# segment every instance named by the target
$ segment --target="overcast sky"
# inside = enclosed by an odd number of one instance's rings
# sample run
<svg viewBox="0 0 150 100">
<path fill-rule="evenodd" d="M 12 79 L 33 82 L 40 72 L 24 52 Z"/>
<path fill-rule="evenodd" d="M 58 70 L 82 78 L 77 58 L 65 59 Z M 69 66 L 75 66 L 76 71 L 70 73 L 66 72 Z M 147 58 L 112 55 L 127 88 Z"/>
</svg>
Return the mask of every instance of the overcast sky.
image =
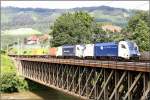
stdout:
<svg viewBox="0 0 150 100">
<path fill-rule="evenodd" d="M 83 7 L 99 6 L 106 5 L 104 6 L 108 6 L 120 8 L 133 9 L 148 10 L 149 10 L 149 1 L 1 1 L 1 6 L 4 7 L 10 6 L 17 7 L 25 8 L 29 7 L 36 8 L 47 8 L 54 9 L 56 8 L 61 9 L 68 8 Z"/>
</svg>

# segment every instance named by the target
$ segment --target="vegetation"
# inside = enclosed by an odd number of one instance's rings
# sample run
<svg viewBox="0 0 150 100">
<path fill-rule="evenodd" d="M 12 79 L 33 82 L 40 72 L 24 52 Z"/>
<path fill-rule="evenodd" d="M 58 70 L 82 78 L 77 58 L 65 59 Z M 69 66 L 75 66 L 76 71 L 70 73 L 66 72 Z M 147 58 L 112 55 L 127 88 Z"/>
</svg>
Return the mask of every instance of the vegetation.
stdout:
<svg viewBox="0 0 150 100">
<path fill-rule="evenodd" d="M 9 57 L 3 54 L 2 56 L 1 54 L 1 62 L 2 60 L 1 65 L 1 74 L 4 74 L 7 73 L 5 74 L 10 73 L 16 73 L 16 70 L 14 64 Z"/>
<path fill-rule="evenodd" d="M 150 28 L 149 30 L 150 24 L 148 12 L 142 11 L 141 12 L 137 12 L 130 18 L 127 26 L 120 32 L 118 32 L 104 31 L 101 26 L 104 24 L 96 23 L 94 19 L 94 18 L 89 15 L 88 13 L 80 12 L 70 13 L 64 14 L 58 18 L 55 22 L 53 27 L 52 28 L 53 30 L 51 34 L 53 38 L 52 37 L 52 42 L 51 40 L 53 46 L 58 46 L 66 44 L 79 44 L 88 43 L 103 42 L 107 42 L 125 40 L 132 40 L 136 42 L 140 49 L 140 51 L 150 51 L 149 40 L 149 36 Z"/>
<path fill-rule="evenodd" d="M 52 46 L 59 46 L 65 44 L 73 44 L 86 43 L 90 43 L 92 40 L 92 34 L 94 34 L 95 27 L 96 23 L 94 21 L 93 17 L 91 17 L 88 13 L 82 12 L 77 12 L 73 13 L 68 13 L 64 14 L 61 16 L 54 22 L 54 26 L 52 28 L 53 30 L 51 34 L 53 38 L 51 42 L 52 42 Z"/>
<path fill-rule="evenodd" d="M 44 33 L 48 33 L 49 32 L 49 28 L 48 28 L 61 14 L 66 13 L 66 9 L 51 9 L 33 8 L 24 8 L 6 7 L 2 7 L 1 12 L 1 24 L 2 22 L 1 29 L 4 30 L 13 29 L 25 27 L 29 27 L 35 29 Z M 117 25 L 125 26 L 127 23 L 128 19 L 134 11 L 135 10 L 128 10 L 124 9 L 116 8 L 105 6 L 100 6 L 98 7 L 87 7 L 79 8 L 67 9 L 67 12 L 74 13 L 72 12 L 79 11 L 84 11 L 89 13 L 90 15 L 95 17 L 95 21 L 98 22 L 110 22 Z"/>
<path fill-rule="evenodd" d="M 6 74 L 7 73 L 1 75 L 1 92 L 18 92 L 23 91 L 28 89 L 28 87 L 27 82 L 23 79 L 16 75 L 16 73 L 8 73 Z"/>
<path fill-rule="evenodd" d="M 128 33 L 127 36 L 128 39 L 133 40 L 137 43 L 140 49 L 140 51 L 150 51 L 150 44 L 149 40 L 150 32 L 149 34 L 150 30 L 150 24 L 149 15 L 147 11 L 139 11 L 141 12 L 137 11 L 135 15 L 131 17 L 126 28 L 122 31 L 125 33 Z"/>
<path fill-rule="evenodd" d="M 2 60 L 1 65 L 1 74 L 0 81 L 1 79 L 0 86 L 0 92 L 14 92 L 23 91 L 28 89 L 28 85 L 26 81 L 22 78 L 20 77 L 16 74 L 16 70 L 14 65 L 13 63 L 8 56 L 4 55 L 1 55 L 1 62 Z"/>
<path fill-rule="evenodd" d="M 38 31 L 31 28 L 18 28 L 20 29 L 10 30 L 2 31 L 2 35 L 1 36 L 2 38 L 1 39 L 2 47 L 1 45 L 2 49 L 7 49 L 7 46 L 12 45 L 16 43 L 17 44 L 19 40 L 19 42 L 23 42 L 25 40 L 23 39 L 32 35 L 42 35 L 42 33 Z M 17 39 L 16 37 L 17 35 Z"/>
<path fill-rule="evenodd" d="M 1 74 L 0 81 L 1 79 L 0 84 L 0 92 L 4 93 L 19 92 L 25 91 L 32 90 L 36 91 L 37 90 L 45 89 L 46 88 L 36 83 L 29 80 L 26 80 L 22 77 L 17 75 L 16 73 L 16 69 L 14 64 L 8 56 L 7 56 L 3 53 L 1 56 Z"/>
<path fill-rule="evenodd" d="M 66 44 L 83 44 L 99 42 L 105 42 L 118 41 L 123 39 L 124 38 L 122 34 L 118 33 L 114 33 L 110 31 L 105 31 L 97 24 L 96 23 L 93 17 L 91 17 L 88 13 L 82 12 L 76 12 L 74 13 L 70 13 L 64 14 L 57 19 L 56 20 L 53 27 L 52 28 L 53 31 L 52 32 L 50 35 L 52 35 L 53 39 L 51 40 L 52 46 L 58 46 Z"/>
</svg>

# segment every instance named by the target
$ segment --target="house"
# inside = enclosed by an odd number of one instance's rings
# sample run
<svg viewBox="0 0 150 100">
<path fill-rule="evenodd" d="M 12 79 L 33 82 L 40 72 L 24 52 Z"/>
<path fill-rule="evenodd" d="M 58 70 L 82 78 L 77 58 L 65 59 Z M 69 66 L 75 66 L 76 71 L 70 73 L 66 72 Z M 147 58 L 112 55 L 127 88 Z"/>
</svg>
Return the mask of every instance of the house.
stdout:
<svg viewBox="0 0 150 100">
<path fill-rule="evenodd" d="M 103 25 L 102 28 L 103 30 L 108 31 L 106 30 L 113 32 L 121 32 L 121 30 L 122 28 L 118 26 L 107 24 L 109 25 Z"/>
<path fill-rule="evenodd" d="M 39 40 L 38 36 L 34 35 L 31 36 L 27 38 L 26 39 L 26 44 L 38 44 L 39 42 Z"/>
</svg>

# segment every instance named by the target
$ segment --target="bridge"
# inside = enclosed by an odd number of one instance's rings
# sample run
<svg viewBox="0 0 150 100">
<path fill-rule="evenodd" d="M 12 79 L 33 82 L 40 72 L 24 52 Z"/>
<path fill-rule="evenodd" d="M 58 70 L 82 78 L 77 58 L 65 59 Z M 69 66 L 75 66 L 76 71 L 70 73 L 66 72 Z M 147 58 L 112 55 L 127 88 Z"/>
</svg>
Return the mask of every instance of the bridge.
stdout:
<svg viewBox="0 0 150 100">
<path fill-rule="evenodd" d="M 44 85 L 72 95 L 80 97 L 81 99 L 108 100 L 150 100 L 150 62 L 134 62 L 112 61 L 90 60 L 77 59 L 73 59 L 53 58 L 28 57 L 22 56 L 16 56 L 11 58 L 16 62 L 16 65 L 19 75 L 22 75 L 24 77 Z"/>
</svg>

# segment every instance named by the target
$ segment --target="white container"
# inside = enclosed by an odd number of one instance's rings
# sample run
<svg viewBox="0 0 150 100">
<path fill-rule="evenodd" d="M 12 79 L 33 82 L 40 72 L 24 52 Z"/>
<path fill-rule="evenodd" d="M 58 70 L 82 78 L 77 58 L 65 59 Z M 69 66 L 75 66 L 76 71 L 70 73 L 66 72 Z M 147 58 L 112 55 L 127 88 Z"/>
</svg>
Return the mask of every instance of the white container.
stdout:
<svg viewBox="0 0 150 100">
<path fill-rule="evenodd" d="M 94 57 L 94 44 L 86 44 L 85 47 L 83 54 L 84 59 L 86 57 Z"/>
<path fill-rule="evenodd" d="M 61 57 L 62 55 L 62 46 L 58 47 L 57 48 L 56 56 L 58 57 Z"/>
<path fill-rule="evenodd" d="M 75 56 L 81 58 L 83 57 L 83 54 L 85 46 L 83 45 L 76 45 L 75 48 Z"/>
</svg>

